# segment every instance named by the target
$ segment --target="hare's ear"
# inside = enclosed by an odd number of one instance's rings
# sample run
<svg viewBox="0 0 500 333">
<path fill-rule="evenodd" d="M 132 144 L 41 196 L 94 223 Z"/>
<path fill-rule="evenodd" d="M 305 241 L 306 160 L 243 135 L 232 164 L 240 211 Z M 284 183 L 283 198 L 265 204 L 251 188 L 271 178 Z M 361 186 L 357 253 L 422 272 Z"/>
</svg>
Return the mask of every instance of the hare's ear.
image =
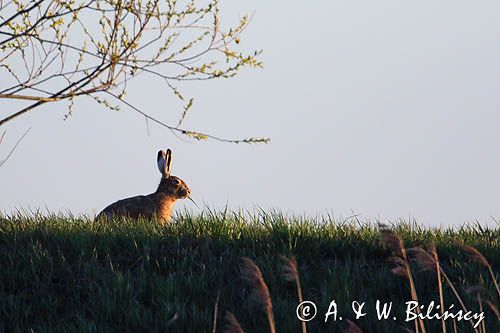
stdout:
<svg viewBox="0 0 500 333">
<path fill-rule="evenodd" d="M 170 176 L 171 170 L 172 157 L 172 153 L 170 149 L 167 149 L 166 154 L 165 160 L 166 160 L 165 172 L 165 176 L 168 177 Z"/>
<path fill-rule="evenodd" d="M 166 152 L 163 150 L 159 150 L 157 156 L 157 162 L 158 168 L 160 172 L 162 175 L 166 173 Z"/>
</svg>

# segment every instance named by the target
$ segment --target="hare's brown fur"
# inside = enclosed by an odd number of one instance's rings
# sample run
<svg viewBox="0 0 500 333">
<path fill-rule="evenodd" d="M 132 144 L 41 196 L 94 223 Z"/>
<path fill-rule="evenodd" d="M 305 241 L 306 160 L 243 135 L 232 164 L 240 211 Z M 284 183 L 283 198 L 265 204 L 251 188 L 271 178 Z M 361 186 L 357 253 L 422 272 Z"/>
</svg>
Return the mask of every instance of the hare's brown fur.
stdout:
<svg viewBox="0 0 500 333">
<path fill-rule="evenodd" d="M 174 205 L 177 199 L 183 199 L 189 197 L 190 190 L 186 183 L 181 179 L 175 176 L 170 176 L 171 154 L 170 149 L 166 152 L 161 150 L 158 154 L 158 166 L 162 175 L 161 181 L 156 191 L 148 195 L 135 196 L 117 201 L 106 207 L 103 211 L 98 214 L 97 218 L 119 216 L 137 219 L 142 218 L 150 219 L 155 217 L 160 221 L 167 223 L 170 221 Z"/>
</svg>

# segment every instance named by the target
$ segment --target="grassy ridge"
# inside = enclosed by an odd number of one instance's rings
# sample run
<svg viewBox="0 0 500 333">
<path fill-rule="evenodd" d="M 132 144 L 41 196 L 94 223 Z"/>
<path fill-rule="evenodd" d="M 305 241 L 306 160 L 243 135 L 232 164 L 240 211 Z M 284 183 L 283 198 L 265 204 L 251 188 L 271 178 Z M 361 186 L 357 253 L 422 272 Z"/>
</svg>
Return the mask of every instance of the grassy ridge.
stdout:
<svg viewBox="0 0 500 333">
<path fill-rule="evenodd" d="M 145 331 L 212 332 L 214 306 L 218 295 L 217 332 L 223 331 L 225 310 L 233 312 L 246 332 L 264 332 L 269 330 L 266 316 L 251 287 L 241 276 L 241 256 L 249 257 L 258 265 L 269 288 L 273 304 L 277 332 L 298 332 L 302 328 L 296 317 L 297 295 L 293 285 L 283 279 L 281 255 L 297 257 L 304 299 L 314 301 L 318 307 L 318 316 L 308 324 L 309 332 L 321 331 L 342 332 L 346 326 L 344 321 L 324 323 L 324 315 L 331 300 L 336 299 L 341 316 L 354 320 L 350 305 L 353 300 L 364 301 L 368 315 L 354 322 L 366 332 L 401 332 L 401 326 L 412 328 L 412 323 L 403 323 L 405 302 L 411 299 L 406 280 L 391 273 L 392 266 L 385 260 L 392 253 L 380 241 L 379 233 L 373 225 L 288 218 L 279 213 L 260 213 L 253 217 L 228 212 L 216 213 L 210 212 L 199 216 L 180 214 L 171 226 L 162 226 L 146 221 L 130 221 L 94 222 L 84 219 L 53 217 L 18 218 L 14 217 L 0 218 L 0 332 L 69 332 L 132 332 Z M 452 280 L 470 309 L 479 312 L 476 294 L 465 292 L 467 288 L 479 285 L 484 289 L 481 296 L 495 304 L 500 303 L 491 278 L 482 266 L 468 259 L 456 244 L 463 243 L 475 247 L 489 260 L 497 277 L 500 265 L 500 230 L 468 226 L 457 229 L 426 229 L 400 222 L 395 228 L 407 247 L 418 245 L 425 246 L 434 240 L 443 268 Z M 419 271 L 415 266 L 414 272 L 419 298 L 423 304 L 439 300 L 435 274 Z M 374 308 L 376 299 L 386 302 L 392 301 L 397 320 L 377 321 Z M 487 332 L 500 331 L 499 322 L 490 308 L 485 310 Z M 428 332 L 441 332 L 441 321 L 427 321 Z M 450 289 L 445 287 L 445 302 L 460 307 Z M 458 324 L 458 332 L 472 332 L 470 323 L 462 322 Z M 453 332 L 450 320 L 449 332 Z"/>
</svg>

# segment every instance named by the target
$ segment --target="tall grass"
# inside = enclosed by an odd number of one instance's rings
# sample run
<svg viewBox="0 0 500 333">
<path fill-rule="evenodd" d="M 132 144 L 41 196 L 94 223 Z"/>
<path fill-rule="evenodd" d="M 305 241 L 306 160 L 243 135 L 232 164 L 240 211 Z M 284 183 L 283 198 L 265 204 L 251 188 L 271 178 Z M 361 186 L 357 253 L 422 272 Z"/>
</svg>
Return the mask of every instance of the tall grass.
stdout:
<svg viewBox="0 0 500 333">
<path fill-rule="evenodd" d="M 181 331 L 188 332 L 288 332 L 308 331 L 395 332 L 407 328 L 438 332 L 443 331 L 443 322 L 426 320 L 414 326 L 401 320 L 376 320 L 374 307 L 375 301 L 392 302 L 396 317 L 404 318 L 404 303 L 414 297 L 407 279 L 393 275 L 394 266 L 385 259 L 395 255 L 381 240 L 377 224 L 341 222 L 330 219 L 293 218 L 277 212 L 261 212 L 251 215 L 234 212 L 219 212 L 207 211 L 198 216 L 179 214 L 170 226 L 161 226 L 153 222 L 120 220 L 105 222 L 66 216 L 20 216 L 0 217 L 0 332 L 66 332 L 70 331 L 93 332 Z M 428 228 L 401 221 L 390 228 L 400 238 L 405 249 L 418 247 L 425 249 L 434 244 L 439 258 L 433 259 L 435 270 L 445 274 L 441 287 L 436 282 L 436 275 L 421 269 L 421 265 L 409 255 L 408 262 L 418 300 L 425 305 L 432 301 L 460 306 L 453 287 L 468 310 L 485 312 L 484 330 L 491 332 L 500 330 L 497 305 L 500 301 L 497 291 L 500 260 L 500 234 L 498 228 L 480 228 L 470 225 L 455 229 Z M 301 299 L 314 301 L 318 308 L 318 317 L 304 325 L 296 318 L 296 309 Z M 324 323 L 324 314 L 333 298 L 337 303 L 344 321 Z M 364 301 L 369 314 L 357 320 L 350 309 L 352 300 Z M 447 331 L 471 332 L 471 323 L 446 321 Z M 265 283 L 268 292 L 254 290 Z M 466 293 L 466 289 L 477 286 L 477 292 Z M 477 253 L 481 254 L 485 262 L 478 261 Z"/>
</svg>

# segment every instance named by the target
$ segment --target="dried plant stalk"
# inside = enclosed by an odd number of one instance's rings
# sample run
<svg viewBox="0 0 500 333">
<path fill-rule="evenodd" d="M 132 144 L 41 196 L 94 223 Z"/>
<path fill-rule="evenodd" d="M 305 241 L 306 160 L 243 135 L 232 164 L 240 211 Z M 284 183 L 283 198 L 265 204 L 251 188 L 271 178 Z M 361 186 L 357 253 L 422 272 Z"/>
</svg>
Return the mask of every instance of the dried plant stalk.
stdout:
<svg viewBox="0 0 500 333">
<path fill-rule="evenodd" d="M 465 312 L 469 312 L 464 302 L 450 278 L 447 275 L 442 268 L 437 259 L 437 252 L 435 258 L 430 254 L 421 248 L 419 247 L 415 247 L 408 250 L 415 256 L 415 260 L 417 264 L 425 270 L 430 270 L 435 271 L 437 270 L 444 279 L 448 285 L 459 302 L 462 308 Z M 472 325 L 473 329 L 477 332 L 477 328 L 474 328 L 474 324 L 470 321 L 467 321 Z M 435 247 L 433 251 L 431 247 L 431 252 L 435 251 Z M 440 291 L 440 296 L 442 293 Z"/>
<path fill-rule="evenodd" d="M 478 301 L 480 310 L 480 312 L 483 312 L 483 307 L 481 297 L 479 292 L 477 295 L 477 297 Z M 485 321 L 483 320 L 481 324 L 482 330 L 483 333 L 486 333 Z"/>
<path fill-rule="evenodd" d="M 218 312 L 218 305 L 220 297 L 220 290 L 218 290 L 214 307 L 213 325 L 212 332 L 212 333 L 216 333 L 217 320 Z"/>
<path fill-rule="evenodd" d="M 298 296 L 298 302 L 300 305 L 303 301 L 302 288 L 301 289 L 300 279 L 298 271 L 298 265 L 295 257 L 288 258 L 284 256 L 280 256 L 284 263 L 283 266 L 284 271 L 283 276 L 286 280 L 290 282 L 295 282 Z M 305 321 L 301 321 L 302 332 L 307 333 L 307 327 Z"/>
<path fill-rule="evenodd" d="M 444 313 L 444 304 L 443 289 L 442 282 L 441 269 L 436 249 L 434 242 L 432 242 L 427 253 L 422 247 L 416 247 L 408 249 L 407 251 L 414 259 L 417 264 L 424 270 L 436 272 L 437 276 L 438 288 L 440 300 L 440 309 L 441 315 L 445 314 Z M 442 326 L 442 332 L 446 333 L 446 324 L 443 317 L 441 318 Z"/>
<path fill-rule="evenodd" d="M 409 282 L 410 287 L 410 291 L 412 300 L 418 302 L 418 298 L 414 281 L 411 271 L 407 254 L 403 242 L 402 238 L 389 228 L 387 225 L 379 223 L 379 230 L 382 240 L 387 246 L 391 248 L 395 255 L 401 259 L 400 263 L 402 264 L 391 271 L 395 274 L 403 276 L 407 278 Z M 420 326 L 422 333 L 426 332 L 424 323 L 422 319 L 418 316 L 418 320 L 415 321 L 415 332 L 418 333 L 419 331 L 418 327 Z M 419 316 L 421 312 L 420 307 L 415 308 Z"/>
<path fill-rule="evenodd" d="M 227 311 L 225 316 L 226 324 L 224 329 L 224 333 L 244 333 L 244 331 L 236 318 L 232 312 Z"/>
<path fill-rule="evenodd" d="M 498 309 L 492 302 L 488 301 L 486 301 L 486 302 L 492 311 L 492 313 L 493 311 L 500 322 L 500 313 Z"/>
<path fill-rule="evenodd" d="M 460 246 L 463 251 L 473 260 L 479 263 L 487 268 L 495 286 L 497 293 L 498 297 L 500 297 L 500 288 L 497 281 L 496 277 L 492 269 L 491 265 L 481 252 L 474 248 L 474 247 L 461 244 Z"/>
<path fill-rule="evenodd" d="M 443 316 L 441 319 L 442 323 L 442 333 L 446 333 L 446 324 L 444 318 L 444 304 L 443 290 L 441 272 L 441 268 L 435 244 L 436 243 L 432 242 L 429 249 L 430 254 L 435 263 L 435 268 L 437 273 L 437 277 L 439 294 L 441 311 L 440 311 L 442 316 Z"/>
<path fill-rule="evenodd" d="M 251 259 L 244 257 L 242 259 L 243 263 L 242 272 L 243 276 L 253 287 L 257 293 L 259 300 L 264 307 L 268 320 L 271 333 L 275 333 L 275 325 L 272 304 L 270 295 L 269 290 L 264 280 L 261 272 L 259 268 Z"/>
</svg>

